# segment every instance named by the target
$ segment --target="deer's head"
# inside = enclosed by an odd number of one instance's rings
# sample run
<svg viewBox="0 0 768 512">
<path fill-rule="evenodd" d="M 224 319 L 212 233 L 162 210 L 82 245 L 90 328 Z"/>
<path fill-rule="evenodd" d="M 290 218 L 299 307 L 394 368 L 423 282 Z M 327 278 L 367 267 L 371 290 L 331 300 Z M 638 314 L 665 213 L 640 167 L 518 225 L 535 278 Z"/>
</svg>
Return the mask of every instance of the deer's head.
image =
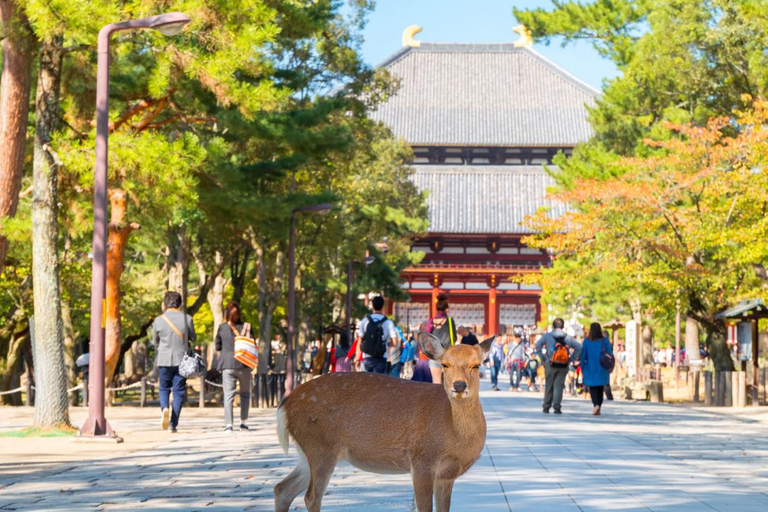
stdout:
<svg viewBox="0 0 768 512">
<path fill-rule="evenodd" d="M 444 349 L 439 339 L 427 332 L 419 332 L 418 341 L 422 351 L 426 356 L 442 364 L 443 372 L 443 386 L 451 399 L 462 399 L 470 397 L 477 397 L 479 392 L 479 369 L 495 337 L 488 338 L 476 346 L 463 345 L 459 344 Z"/>
</svg>

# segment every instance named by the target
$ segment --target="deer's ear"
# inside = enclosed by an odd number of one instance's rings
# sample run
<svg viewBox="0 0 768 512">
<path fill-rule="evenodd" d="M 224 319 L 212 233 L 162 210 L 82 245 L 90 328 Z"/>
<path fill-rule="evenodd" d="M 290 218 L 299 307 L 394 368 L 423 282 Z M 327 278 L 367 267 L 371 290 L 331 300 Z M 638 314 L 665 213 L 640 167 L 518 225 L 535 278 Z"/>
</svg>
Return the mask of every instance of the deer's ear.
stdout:
<svg viewBox="0 0 768 512">
<path fill-rule="evenodd" d="M 445 351 L 440 340 L 433 335 L 424 331 L 418 332 L 417 338 L 419 345 L 423 353 L 429 358 L 433 360 L 439 361 L 442 357 Z"/>
<path fill-rule="evenodd" d="M 484 359 L 490 350 L 492 344 L 496 336 L 495 335 L 479 343 L 479 347 L 480 347 L 483 353 L 482 357 Z"/>
</svg>

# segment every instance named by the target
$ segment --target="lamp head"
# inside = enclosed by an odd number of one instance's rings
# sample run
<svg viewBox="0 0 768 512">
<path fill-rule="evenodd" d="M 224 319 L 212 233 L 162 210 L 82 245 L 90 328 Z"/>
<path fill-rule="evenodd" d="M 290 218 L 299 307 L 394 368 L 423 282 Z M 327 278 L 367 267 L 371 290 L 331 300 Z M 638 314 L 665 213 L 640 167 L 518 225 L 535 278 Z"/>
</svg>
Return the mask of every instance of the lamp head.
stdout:
<svg viewBox="0 0 768 512">
<path fill-rule="evenodd" d="M 364 261 L 364 263 L 368 266 L 374 263 L 374 262 L 376 258 L 373 256 L 367 256 Z"/>
<path fill-rule="evenodd" d="M 153 28 L 165 36 L 174 36 L 178 34 L 186 24 L 190 22 L 190 18 L 184 13 L 175 12 L 173 13 L 167 13 L 152 18 L 149 28 Z"/>
</svg>

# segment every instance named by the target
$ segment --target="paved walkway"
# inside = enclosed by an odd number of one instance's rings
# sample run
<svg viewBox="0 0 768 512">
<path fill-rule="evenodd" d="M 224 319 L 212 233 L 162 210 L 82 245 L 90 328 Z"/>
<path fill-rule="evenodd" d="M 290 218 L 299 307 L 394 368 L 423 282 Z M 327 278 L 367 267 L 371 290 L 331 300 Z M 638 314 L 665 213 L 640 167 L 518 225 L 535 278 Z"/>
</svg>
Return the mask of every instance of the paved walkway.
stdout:
<svg viewBox="0 0 768 512">
<path fill-rule="evenodd" d="M 539 394 L 482 391 L 489 429 L 486 449 L 477 464 L 456 483 L 452 510 L 459 511 L 636 511 L 768 511 L 768 424 L 758 419 L 668 405 L 622 402 L 606 403 L 604 417 L 591 417 L 591 404 L 578 398 L 565 401 L 563 416 L 541 414 Z M 256 414 L 248 434 L 226 435 L 220 431 L 220 410 L 186 411 L 180 435 L 162 434 L 140 449 L 102 460 L 87 455 L 88 462 L 45 461 L 22 465 L 0 459 L 0 510 L 243 510 L 272 511 L 272 487 L 292 469 L 295 451 L 286 457 L 275 443 L 274 411 Z M 336 471 L 324 500 L 324 511 L 365 512 L 414 510 L 409 476 L 366 474 L 346 465 Z M 114 419 L 115 429 L 140 434 L 135 419 Z M 295 510 L 306 510 L 301 497 L 294 504 Z M 149 419 L 144 419 L 143 428 L 154 428 Z M 10 426 L 5 419 L 0 419 L 0 429 Z M 115 445 L 102 445 L 106 451 Z"/>
</svg>

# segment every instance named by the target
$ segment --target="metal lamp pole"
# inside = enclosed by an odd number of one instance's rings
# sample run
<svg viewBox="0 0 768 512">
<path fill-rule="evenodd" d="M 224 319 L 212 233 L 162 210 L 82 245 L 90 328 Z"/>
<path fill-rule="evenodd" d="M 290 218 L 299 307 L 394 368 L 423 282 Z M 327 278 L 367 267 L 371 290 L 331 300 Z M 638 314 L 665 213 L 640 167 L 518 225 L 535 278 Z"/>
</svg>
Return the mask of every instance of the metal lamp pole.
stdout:
<svg viewBox="0 0 768 512">
<path fill-rule="evenodd" d="M 323 215 L 328 213 L 332 208 L 332 204 L 320 204 L 297 208 L 292 210 L 290 220 L 289 247 L 288 304 L 287 319 L 286 342 L 286 373 L 285 392 L 284 396 L 288 396 L 295 387 L 294 371 L 295 367 L 294 334 L 295 300 L 295 276 L 296 272 L 295 261 L 296 214 L 301 213 L 315 213 Z"/>
<path fill-rule="evenodd" d="M 97 85 L 97 129 L 95 155 L 94 198 L 94 227 L 92 253 L 92 286 L 90 332 L 89 381 L 89 416 L 79 432 L 83 436 L 115 436 L 104 415 L 105 373 L 105 321 L 104 317 L 106 286 L 107 213 L 108 206 L 107 197 L 109 114 L 108 104 L 109 98 L 109 49 L 110 37 L 114 32 L 135 29 L 155 29 L 168 36 L 177 34 L 190 19 L 186 14 L 175 12 L 145 18 L 106 25 L 100 30 L 98 38 Z"/>
<path fill-rule="evenodd" d="M 347 267 L 347 288 L 345 309 L 346 317 L 346 325 L 347 339 L 349 344 L 352 345 L 352 334 L 351 321 L 352 299 L 353 271 L 353 263 L 358 263 L 358 260 L 349 260 Z M 375 261 L 375 257 L 366 254 L 364 261 L 366 266 L 370 265 Z"/>
</svg>

